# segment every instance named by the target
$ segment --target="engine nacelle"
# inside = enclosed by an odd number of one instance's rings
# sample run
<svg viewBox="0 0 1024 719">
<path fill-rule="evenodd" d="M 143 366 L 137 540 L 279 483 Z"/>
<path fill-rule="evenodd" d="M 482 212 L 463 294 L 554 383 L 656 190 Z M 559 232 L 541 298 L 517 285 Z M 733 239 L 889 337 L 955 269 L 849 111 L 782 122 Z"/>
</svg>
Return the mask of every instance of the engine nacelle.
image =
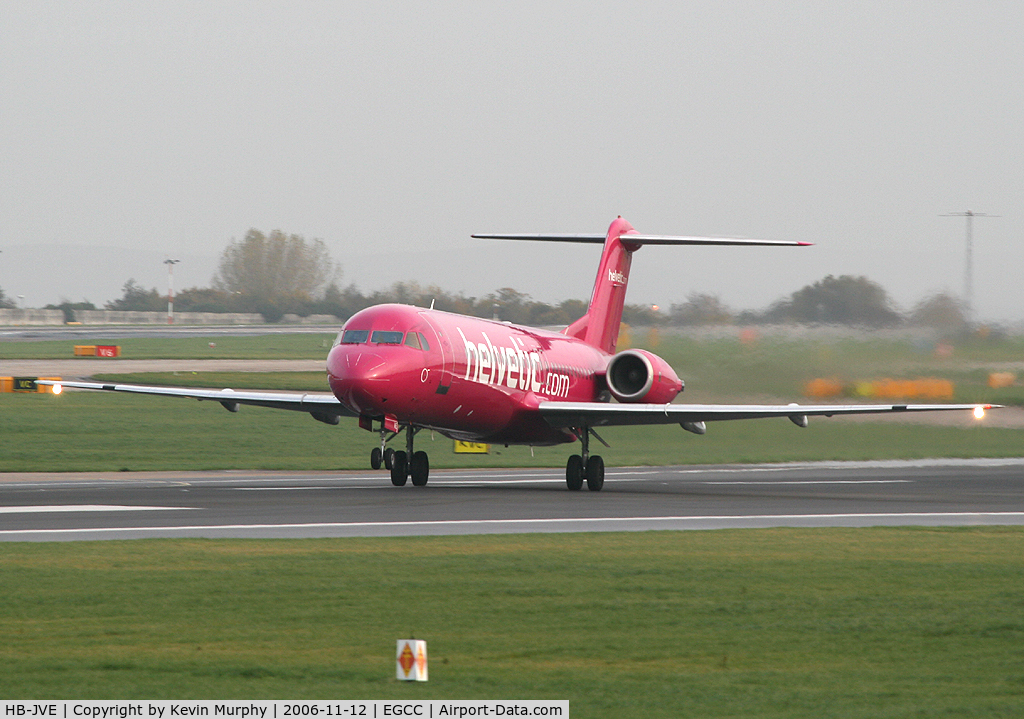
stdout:
<svg viewBox="0 0 1024 719">
<path fill-rule="evenodd" d="M 619 353 L 612 357 L 606 370 L 606 380 L 610 391 L 617 400 L 624 403 L 651 403 L 662 404 L 671 402 L 683 389 L 684 385 L 669 364 L 658 356 L 644 350 L 630 349 Z"/>
</svg>

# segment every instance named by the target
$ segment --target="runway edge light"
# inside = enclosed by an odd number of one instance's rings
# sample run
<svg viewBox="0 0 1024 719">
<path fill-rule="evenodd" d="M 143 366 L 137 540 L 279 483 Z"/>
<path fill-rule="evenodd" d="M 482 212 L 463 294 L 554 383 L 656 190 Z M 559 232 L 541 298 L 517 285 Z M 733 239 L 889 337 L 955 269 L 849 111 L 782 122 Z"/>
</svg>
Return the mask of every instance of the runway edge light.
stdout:
<svg viewBox="0 0 1024 719">
<path fill-rule="evenodd" d="M 397 641 L 396 656 L 396 679 L 403 681 L 427 681 L 428 677 L 426 640 L 401 639 Z"/>
</svg>

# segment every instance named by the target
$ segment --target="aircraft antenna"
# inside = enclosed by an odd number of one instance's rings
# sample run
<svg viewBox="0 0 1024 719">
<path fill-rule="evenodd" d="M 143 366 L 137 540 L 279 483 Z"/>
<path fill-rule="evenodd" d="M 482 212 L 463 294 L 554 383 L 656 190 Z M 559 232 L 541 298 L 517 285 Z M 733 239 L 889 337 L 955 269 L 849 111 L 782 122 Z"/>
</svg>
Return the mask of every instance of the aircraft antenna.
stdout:
<svg viewBox="0 0 1024 719">
<path fill-rule="evenodd" d="M 992 215 L 982 212 L 975 212 L 969 209 L 962 212 L 953 212 L 939 215 L 945 217 L 966 217 L 966 224 L 964 286 L 963 301 L 968 324 L 972 324 L 973 318 L 973 217 L 1002 217 L 997 215 Z"/>
</svg>

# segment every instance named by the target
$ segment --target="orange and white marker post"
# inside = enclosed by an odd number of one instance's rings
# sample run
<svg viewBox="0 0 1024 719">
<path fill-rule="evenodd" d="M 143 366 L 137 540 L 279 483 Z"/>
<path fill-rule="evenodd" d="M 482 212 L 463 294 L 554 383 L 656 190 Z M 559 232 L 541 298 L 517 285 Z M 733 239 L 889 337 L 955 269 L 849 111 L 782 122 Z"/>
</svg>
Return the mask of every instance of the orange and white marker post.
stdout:
<svg viewBox="0 0 1024 719">
<path fill-rule="evenodd" d="M 407 681 L 427 681 L 428 677 L 426 641 L 411 639 L 397 640 L 396 661 L 396 675 L 398 680 Z"/>
</svg>

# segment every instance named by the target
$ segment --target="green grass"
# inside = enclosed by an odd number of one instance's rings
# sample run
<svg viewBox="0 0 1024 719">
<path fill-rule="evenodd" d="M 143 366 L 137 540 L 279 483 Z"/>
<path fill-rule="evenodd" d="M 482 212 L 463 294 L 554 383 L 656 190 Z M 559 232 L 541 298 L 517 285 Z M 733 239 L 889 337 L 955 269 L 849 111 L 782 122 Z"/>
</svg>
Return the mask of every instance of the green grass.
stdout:
<svg viewBox="0 0 1024 719">
<path fill-rule="evenodd" d="M 344 418 L 338 427 L 319 423 L 306 414 L 243 406 L 238 414 L 228 413 L 216 403 L 180 399 L 69 391 L 59 396 L 44 394 L 0 394 L 0 425 L 3 429 L 4 452 L 0 452 L 0 471 L 74 471 L 252 469 L 327 470 L 368 468 L 368 454 L 378 436 L 358 428 L 355 418 Z M 785 419 L 709 423 L 708 434 L 700 438 L 674 426 L 601 429 L 601 434 L 613 447 L 593 447 L 612 466 L 937 457 L 983 457 L 1020 456 L 1024 447 L 1024 430 L 992 428 L 979 425 L 967 429 L 910 424 L 876 423 L 814 418 L 807 429 L 799 429 Z M 539 448 L 494 446 L 490 455 L 453 455 L 451 441 L 424 431 L 417 438 L 417 448 L 428 450 L 433 468 L 455 467 L 534 466 L 562 467 L 573 446 Z"/>
<path fill-rule="evenodd" d="M 304 414 L 249 408 L 231 416 L 215 404 L 171 399 L 68 393 L 62 396 L 0 395 L 0 426 L 4 431 L 5 451 L 0 454 L 0 471 L 188 470 L 234 468 L 295 469 L 363 469 L 376 438 L 346 418 L 338 428 L 317 423 Z M 800 401 L 804 382 L 814 377 L 836 377 L 848 381 L 895 377 L 943 377 L 956 382 L 958 402 L 1024 403 L 1024 386 L 989 390 L 986 365 L 1020 361 L 1024 353 L 1024 340 L 973 341 L 956 347 L 952 357 L 936 357 L 932 347 L 907 341 L 875 338 L 846 340 L 764 338 L 750 345 L 733 338 L 700 341 L 683 336 L 633 337 L 668 359 L 687 382 L 686 402 Z M 814 419 L 807 430 L 799 430 L 784 419 L 710 424 L 707 437 L 695 437 L 672 427 L 602 429 L 612 448 L 599 450 L 609 466 L 929 457 L 1019 456 L 1024 446 L 1022 431 L 979 426 L 968 429 L 860 422 L 838 419 Z M 211 349 L 206 338 L 124 340 L 124 357 L 324 358 L 332 337 L 325 334 L 282 334 L 257 337 L 219 337 Z M 324 373 L 172 373 L 98 375 L 105 381 L 322 392 L 327 390 Z M 417 445 L 430 451 L 432 467 L 489 466 L 563 466 L 570 448 L 494 448 L 490 456 L 453 456 L 449 441 L 421 433 Z M 2 343 L 0 356 L 69 356 L 72 342 L 56 343 Z"/>
<path fill-rule="evenodd" d="M 180 540 L 6 544 L 0 556 L 0 637 L 0 697 L 61 699 L 148 698 L 408 698 L 569 699 L 574 717 L 837 717 L 1020 716 L 1024 707 L 1024 528 L 872 529 L 813 529 L 323 540 Z M 431 682 L 414 686 L 394 681 L 394 640 L 412 635 L 428 640 Z"/>
</svg>

